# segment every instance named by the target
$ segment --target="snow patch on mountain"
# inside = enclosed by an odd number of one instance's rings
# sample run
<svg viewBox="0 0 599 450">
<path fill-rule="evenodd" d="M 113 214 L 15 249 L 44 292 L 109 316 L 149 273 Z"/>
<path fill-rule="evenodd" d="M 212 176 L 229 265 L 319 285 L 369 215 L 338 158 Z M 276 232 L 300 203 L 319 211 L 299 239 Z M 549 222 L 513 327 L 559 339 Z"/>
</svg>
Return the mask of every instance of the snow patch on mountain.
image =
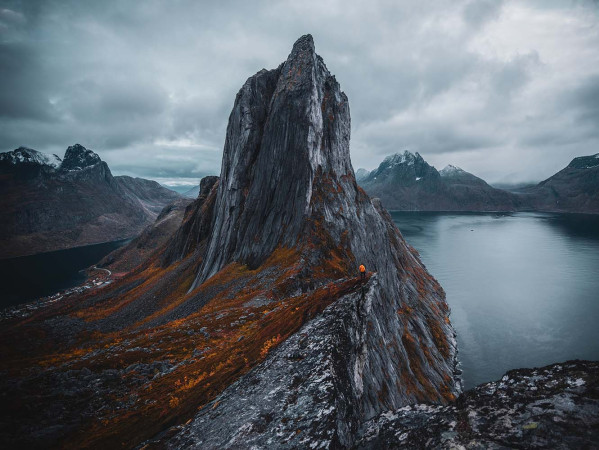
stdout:
<svg viewBox="0 0 599 450">
<path fill-rule="evenodd" d="M 402 153 L 398 153 L 389 156 L 385 158 L 383 162 L 388 168 L 392 168 L 398 165 L 407 163 L 409 165 L 413 165 L 415 161 L 420 155 L 418 153 L 414 154 L 406 150 Z"/>
<path fill-rule="evenodd" d="M 25 147 L 19 147 L 19 148 L 9 152 L 0 153 L 0 161 L 16 165 L 19 164 L 34 164 L 53 167 L 54 168 L 58 168 L 62 162 L 58 156 L 54 154 L 50 155 Z"/>
<path fill-rule="evenodd" d="M 441 176 L 452 176 L 465 173 L 466 172 L 462 169 L 458 167 L 454 166 L 450 164 L 451 165 L 448 165 L 440 171 L 439 172 Z"/>
</svg>

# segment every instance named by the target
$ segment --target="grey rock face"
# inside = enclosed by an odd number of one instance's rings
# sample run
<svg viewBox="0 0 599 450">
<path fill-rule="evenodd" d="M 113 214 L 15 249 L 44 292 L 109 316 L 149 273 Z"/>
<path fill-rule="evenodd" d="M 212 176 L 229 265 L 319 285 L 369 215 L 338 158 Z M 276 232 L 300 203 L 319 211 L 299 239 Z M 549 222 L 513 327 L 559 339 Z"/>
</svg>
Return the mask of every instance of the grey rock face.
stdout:
<svg viewBox="0 0 599 450">
<path fill-rule="evenodd" d="M 186 209 L 183 220 L 176 232 L 172 237 L 171 242 L 165 251 L 162 261 L 163 265 L 166 266 L 196 250 L 209 236 L 211 231 L 214 204 L 218 185 L 219 177 L 213 176 L 207 176 L 202 179 L 200 183 L 197 199 L 190 204 Z"/>
<path fill-rule="evenodd" d="M 214 231 L 196 285 L 208 278 L 233 259 L 256 267 L 279 245 L 294 246 L 311 212 L 312 189 L 318 171 L 339 178 L 344 175 L 353 177 L 349 156 L 350 121 L 347 97 L 341 92 L 338 84 L 315 51 L 312 36 L 301 37 L 296 43 L 287 61 L 275 70 L 260 72 L 248 79 L 238 94 L 229 120 L 215 215 Z"/>
<path fill-rule="evenodd" d="M 172 429 L 154 441 L 170 448 L 200 448 L 204 449 L 245 448 L 347 448 L 353 445 L 357 431 L 364 417 L 381 408 L 381 393 L 385 389 L 372 390 L 373 377 L 380 383 L 393 382 L 401 377 L 382 354 L 374 358 L 370 344 L 372 329 L 386 328 L 383 318 L 376 311 L 384 307 L 379 280 L 375 275 L 360 293 L 348 294 L 337 301 L 282 344 L 259 366 L 228 388 L 216 399 L 204 407 L 189 424 Z M 410 398 L 400 398 L 398 403 L 408 403 Z M 385 399 L 390 405 L 394 399 Z"/>
<path fill-rule="evenodd" d="M 463 394 L 453 406 L 429 405 L 413 405 L 385 413 L 362 426 L 356 447 L 362 449 L 397 448 L 492 448 L 550 448 L 554 449 L 595 448 L 599 446 L 599 362 L 570 361 L 537 369 L 519 369 L 508 372 L 501 380 L 483 384 Z"/>
<path fill-rule="evenodd" d="M 175 428 L 168 433 L 172 438 L 156 440 L 170 448 L 201 448 L 205 449 L 244 448 L 326 448 L 350 447 L 360 422 L 361 412 L 359 408 L 363 387 L 363 347 L 367 338 L 367 323 L 362 319 L 371 313 L 376 290 L 380 288 L 377 280 L 373 277 L 362 300 L 360 293 L 344 296 L 272 352 L 264 363 L 232 385 L 215 400 L 204 407 L 189 424 Z"/>
<path fill-rule="evenodd" d="M 331 258 L 331 249 L 342 251 L 349 266 L 363 264 L 377 275 L 367 297 L 367 313 L 356 315 L 356 296 L 337 301 L 326 314 L 307 325 L 315 354 L 297 365 L 306 376 L 327 370 L 331 391 L 317 393 L 318 383 L 303 382 L 291 389 L 302 401 L 293 409 L 305 428 L 312 430 L 304 443 L 349 446 L 358 422 L 372 417 L 386 409 L 420 401 L 448 402 L 460 391 L 454 377 L 456 347 L 443 290 L 426 271 L 414 250 L 407 245 L 380 202 L 372 202 L 356 183 L 349 156 L 350 122 L 348 100 L 316 52 L 310 35 L 297 40 L 287 61 L 276 70 L 261 71 L 249 79 L 239 93 L 229 120 L 220 181 L 213 192 L 216 196 L 204 260 L 191 291 L 233 260 L 256 269 L 277 247 L 293 247 L 302 253 L 302 272 L 310 273 L 314 262 Z M 262 445 L 300 445 L 302 435 L 288 441 L 276 430 L 287 430 L 282 403 L 266 395 L 264 390 L 285 393 L 293 383 L 292 362 L 281 355 L 275 371 L 266 361 L 223 394 L 213 412 L 208 406 L 172 445 L 195 445 L 209 448 L 236 447 L 250 436 Z M 281 345 L 290 352 L 298 355 L 302 331 Z M 253 389 L 255 377 L 265 381 Z"/>
<path fill-rule="evenodd" d="M 382 325 L 373 332 L 366 352 L 370 358 L 384 360 L 390 371 L 382 375 L 376 367 L 365 366 L 369 381 L 364 387 L 364 411 L 367 416 L 375 414 L 383 405 L 398 405 L 413 401 L 420 395 L 428 396 L 430 400 L 441 400 L 458 392 L 452 378 L 455 353 L 454 332 L 447 318 L 448 310 L 442 289 L 426 271 L 416 255 L 407 245 L 385 210 L 375 206 L 356 184 L 349 154 L 350 122 L 348 99 L 315 51 L 312 36 L 299 38 L 285 63 L 276 70 L 259 72 L 248 80 L 238 94 L 229 121 L 221 174 L 213 216 L 213 227 L 203 263 L 193 288 L 230 262 L 237 261 L 255 267 L 278 246 L 297 247 L 324 232 L 336 247 L 346 249 L 348 257 L 356 267 L 361 264 L 378 273 L 380 287 L 375 309 Z M 399 379 L 398 364 L 419 380 L 416 388 L 403 385 L 389 386 L 384 378 Z M 402 317 L 397 313 L 407 305 L 411 312 Z M 419 337 L 409 352 L 405 345 L 412 346 L 411 334 Z M 380 348 L 381 341 L 390 347 Z"/>
</svg>

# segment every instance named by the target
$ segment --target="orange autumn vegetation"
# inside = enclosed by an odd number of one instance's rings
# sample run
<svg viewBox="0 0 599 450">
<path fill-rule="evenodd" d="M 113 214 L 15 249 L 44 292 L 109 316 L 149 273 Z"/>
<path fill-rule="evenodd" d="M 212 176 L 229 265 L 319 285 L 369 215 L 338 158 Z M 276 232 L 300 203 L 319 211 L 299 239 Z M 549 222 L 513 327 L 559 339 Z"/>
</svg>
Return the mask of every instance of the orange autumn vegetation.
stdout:
<svg viewBox="0 0 599 450">
<path fill-rule="evenodd" d="M 139 385 L 136 370 L 125 373 L 121 381 L 126 387 L 124 396 L 112 400 L 124 402 L 135 393 L 137 400 L 131 408 L 106 410 L 101 419 L 92 420 L 62 443 L 65 448 L 135 446 L 168 426 L 188 420 L 193 414 L 254 366 L 264 360 L 273 349 L 338 298 L 359 288 L 361 282 L 356 278 L 348 279 L 347 249 L 334 246 L 331 238 L 324 233 L 316 233 L 306 244 L 304 251 L 313 251 L 317 246 L 322 255 L 322 263 L 314 268 L 315 290 L 302 293 L 294 281 L 300 271 L 301 251 L 280 247 L 258 268 L 253 270 L 238 263 L 229 264 L 191 293 L 185 293 L 192 281 L 191 272 L 178 276 L 184 281 L 178 295 L 169 296 L 153 314 L 118 333 L 93 334 L 93 340 L 84 342 L 75 350 L 45 356 L 39 361 L 41 365 L 77 369 L 87 368 L 93 371 L 125 368 L 134 364 L 168 360 L 175 370 Z M 211 299 L 201 309 L 185 317 L 151 328 L 142 328 L 153 319 L 163 315 L 191 297 L 210 293 Z M 111 314 L 136 299 L 161 276 L 157 267 L 148 267 L 148 278 L 129 294 L 107 300 Z M 105 313 L 90 307 L 75 314 L 88 322 L 103 317 Z M 199 329 L 207 330 L 208 335 L 204 335 Z M 257 297 L 260 301 L 252 304 Z"/>
</svg>

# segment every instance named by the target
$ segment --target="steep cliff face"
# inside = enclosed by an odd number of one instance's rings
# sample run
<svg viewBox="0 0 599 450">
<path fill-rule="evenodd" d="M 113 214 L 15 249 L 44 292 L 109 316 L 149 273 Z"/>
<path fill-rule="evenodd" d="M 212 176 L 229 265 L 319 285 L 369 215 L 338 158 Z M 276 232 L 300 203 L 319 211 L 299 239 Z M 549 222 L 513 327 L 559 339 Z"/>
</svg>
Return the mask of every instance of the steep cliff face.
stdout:
<svg viewBox="0 0 599 450">
<path fill-rule="evenodd" d="M 205 243 L 211 232 L 214 206 L 219 177 L 213 176 L 207 176 L 201 180 L 197 197 L 186 209 L 183 220 L 171 240 L 167 248 L 163 257 L 163 265 L 167 266 L 178 260 L 182 259 L 200 247 L 200 252 L 205 251 Z"/>
<path fill-rule="evenodd" d="M 409 302 L 409 287 L 416 284 L 407 271 L 416 270 L 430 282 L 422 290 L 416 303 L 418 334 L 426 339 L 425 346 L 437 355 L 437 363 L 426 359 L 420 344 L 414 345 L 425 363 L 428 381 L 420 389 L 428 389 L 428 395 L 437 401 L 453 391 L 452 382 L 443 377 L 451 373 L 453 350 L 450 344 L 453 332 L 445 321 L 447 311 L 442 292 L 407 246 L 383 209 L 377 208 L 357 186 L 349 156 L 350 120 L 348 99 L 315 51 L 312 38 L 308 34 L 296 42 L 286 62 L 274 71 L 262 71 L 249 79 L 238 94 L 230 118 L 214 215 L 214 225 L 205 258 L 192 289 L 234 260 L 256 268 L 278 247 L 298 248 L 304 253 L 302 263 L 308 272 L 318 265 L 318 259 L 327 258 L 319 246 L 303 245 L 327 240 L 343 252 L 349 268 L 361 264 L 378 273 L 381 287 L 375 295 L 378 315 L 383 323 L 375 333 L 384 341 L 397 336 L 397 349 L 384 351 L 388 364 L 389 376 L 398 375 L 395 364 L 404 359 L 406 369 L 410 371 L 404 343 L 398 341 L 409 326 L 399 318 L 397 312 Z M 405 386 L 388 388 L 380 379 L 367 394 L 396 405 L 416 396 Z M 380 401 L 369 398 L 364 407 L 369 414 Z M 425 316 L 430 316 L 436 332 L 426 322 Z M 434 345 L 435 335 L 447 345 Z M 365 377 L 375 380 L 383 377 L 367 373 Z M 374 341 L 370 352 L 377 354 Z"/>
<path fill-rule="evenodd" d="M 35 395 L 27 386 L 69 386 L 69 390 L 94 398 L 94 409 L 54 389 L 45 399 L 61 406 L 57 415 L 40 408 L 27 421 L 13 424 L 15 430 L 36 424 L 27 439 L 53 438 L 54 442 L 86 447 L 134 446 L 148 440 L 172 446 L 240 447 L 251 441 L 263 446 L 351 446 L 361 422 L 389 409 L 420 401 L 447 403 L 454 399 L 460 389 L 454 378 L 456 347 L 443 290 L 424 268 L 416 252 L 407 245 L 385 210 L 357 186 L 349 157 L 350 121 L 348 99 L 315 51 L 311 35 L 300 37 L 286 61 L 277 70 L 263 70 L 248 79 L 238 94 L 229 120 L 220 179 L 206 179 L 197 200 L 187 208 L 180 228 L 144 262 L 123 277 L 97 291 L 65 299 L 2 332 L 6 360 L 15 364 L 19 375 L 4 381 L 18 417 L 24 403 Z M 24 337 L 49 333 L 56 346 L 49 357 Z M 364 264 L 370 272 L 362 282 L 357 275 L 358 264 Z M 27 368 L 44 360 L 38 372 Z M 100 380 L 90 393 L 89 379 Z M 192 420 L 185 428 L 165 429 Z M 292 429 L 295 437 L 283 436 Z"/>
<path fill-rule="evenodd" d="M 113 177 L 107 164 L 94 152 L 77 144 L 68 148 L 62 161 L 56 156 L 50 157 L 34 150 L 23 148 L 0 154 L 0 185 L 3 193 L 0 204 L 4 212 L 0 221 L 0 241 L 2 245 L 1 257 L 12 257 L 119 239 L 133 236 L 154 220 L 160 211 L 166 204 L 180 198 L 177 194 L 161 187 L 155 182 L 127 177 Z"/>
<path fill-rule="evenodd" d="M 324 342 L 328 339 L 352 342 L 352 350 L 346 358 L 342 352 L 330 357 L 340 372 L 332 376 L 335 386 L 344 385 L 348 390 L 330 392 L 334 397 L 350 398 L 341 410 L 335 409 L 335 436 L 346 444 L 351 441 L 351 423 L 372 416 L 383 409 L 420 400 L 447 402 L 458 392 L 453 377 L 455 344 L 442 289 L 423 267 L 414 251 L 408 247 L 386 212 L 357 186 L 349 156 L 350 120 L 347 98 L 314 49 L 312 38 L 306 35 L 297 41 L 287 61 L 276 70 L 260 72 L 247 81 L 237 96 L 230 118 L 213 218 L 213 227 L 203 262 L 191 290 L 197 287 L 231 263 L 241 263 L 258 270 L 276 248 L 295 248 L 299 253 L 299 280 L 306 278 L 317 285 L 354 275 L 357 265 L 362 263 L 377 274 L 377 282 L 368 295 L 369 313 L 353 325 L 339 328 L 337 337 L 331 338 L 328 326 L 309 332 Z M 355 308 L 355 301 L 337 301 L 336 311 Z M 340 270 L 327 272 L 326 263 L 338 257 Z M 224 393 L 220 404 L 235 409 L 235 400 Z M 271 426 L 275 427 L 284 422 L 285 416 L 274 413 Z M 226 434 L 221 432 L 218 447 L 226 443 Z M 209 431 L 207 426 L 194 433 L 202 436 Z M 305 408 L 306 421 L 316 421 Z M 358 330 L 364 335 L 358 345 L 356 340 Z M 278 383 L 279 376 L 273 376 L 272 386 Z M 230 420 L 229 414 L 222 414 L 223 420 Z M 325 276 L 317 277 L 320 270 Z"/>
</svg>

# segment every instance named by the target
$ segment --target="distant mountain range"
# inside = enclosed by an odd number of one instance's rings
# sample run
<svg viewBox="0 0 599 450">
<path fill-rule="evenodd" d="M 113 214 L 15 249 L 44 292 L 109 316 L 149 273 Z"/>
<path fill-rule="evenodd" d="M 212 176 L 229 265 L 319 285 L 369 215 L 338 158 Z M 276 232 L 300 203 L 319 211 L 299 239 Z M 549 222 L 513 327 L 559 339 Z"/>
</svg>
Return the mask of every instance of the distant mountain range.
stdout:
<svg viewBox="0 0 599 450">
<path fill-rule="evenodd" d="M 575 158 L 566 168 L 539 184 L 509 191 L 492 187 L 480 178 L 458 167 L 449 165 L 440 171 L 426 162 L 419 153 L 404 152 L 389 156 L 372 172 L 362 169 L 356 170 L 356 179 L 370 196 L 380 198 L 384 206 L 392 210 L 429 211 L 519 211 L 523 210 L 542 211 L 599 213 L 599 155 Z"/>
<path fill-rule="evenodd" d="M 21 147 L 10 152 L 0 153 L 0 206 L 3 212 L 0 221 L 0 258 L 20 256 L 121 239 L 135 236 L 146 226 L 154 221 L 164 206 L 180 198 L 178 194 L 163 187 L 153 181 L 125 176 L 113 176 L 107 164 L 94 152 L 76 143 L 67 149 L 63 159 L 55 155 L 49 156 L 29 148 Z"/>
</svg>

